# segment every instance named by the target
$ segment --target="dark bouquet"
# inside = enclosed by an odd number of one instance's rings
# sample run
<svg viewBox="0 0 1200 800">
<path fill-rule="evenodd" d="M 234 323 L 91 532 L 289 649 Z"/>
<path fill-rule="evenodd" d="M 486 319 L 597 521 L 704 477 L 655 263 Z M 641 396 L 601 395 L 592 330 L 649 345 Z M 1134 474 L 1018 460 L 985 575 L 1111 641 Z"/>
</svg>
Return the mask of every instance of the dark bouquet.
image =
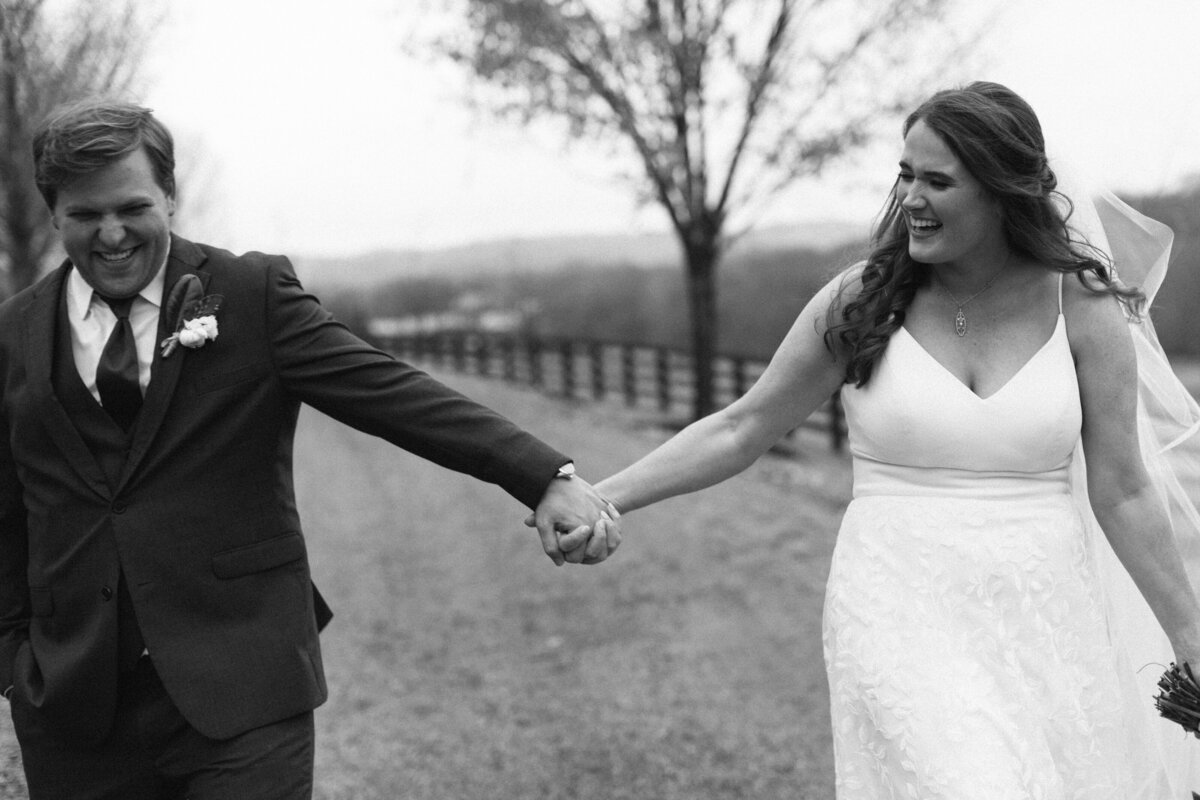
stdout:
<svg viewBox="0 0 1200 800">
<path fill-rule="evenodd" d="M 1180 665 L 1172 663 L 1169 668 L 1158 681 L 1160 692 L 1155 698 L 1155 704 L 1161 716 L 1182 726 L 1185 731 L 1200 738 L 1200 684 L 1196 681 L 1189 664 Z"/>
</svg>

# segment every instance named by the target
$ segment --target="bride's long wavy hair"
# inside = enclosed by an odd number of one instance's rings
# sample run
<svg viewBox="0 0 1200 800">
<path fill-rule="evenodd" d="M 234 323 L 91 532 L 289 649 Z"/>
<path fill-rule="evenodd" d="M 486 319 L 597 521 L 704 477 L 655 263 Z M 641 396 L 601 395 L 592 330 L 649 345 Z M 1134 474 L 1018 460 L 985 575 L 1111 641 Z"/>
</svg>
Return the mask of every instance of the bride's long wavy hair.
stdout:
<svg viewBox="0 0 1200 800">
<path fill-rule="evenodd" d="M 1139 290 L 1116 283 L 1107 256 L 1073 234 L 1066 223 L 1074 209 L 1069 198 L 1057 191 L 1057 178 L 1047 161 L 1041 127 L 1035 112 L 1020 96 L 1000 84 L 976 81 L 963 88 L 939 91 L 917 108 L 903 123 L 904 136 L 920 120 L 936 133 L 991 196 L 999 199 L 1006 241 L 1014 254 L 1063 273 L 1073 273 L 1092 291 L 1115 295 L 1133 317 L 1139 315 L 1145 298 Z M 867 383 L 890 338 L 902 324 L 916 292 L 930 280 L 930 266 L 913 260 L 908 252 L 908 229 L 894 187 L 871 235 L 871 249 L 857 279 L 847 278 L 829 309 L 824 339 L 827 349 L 846 358 L 844 381 L 860 387 Z"/>
</svg>

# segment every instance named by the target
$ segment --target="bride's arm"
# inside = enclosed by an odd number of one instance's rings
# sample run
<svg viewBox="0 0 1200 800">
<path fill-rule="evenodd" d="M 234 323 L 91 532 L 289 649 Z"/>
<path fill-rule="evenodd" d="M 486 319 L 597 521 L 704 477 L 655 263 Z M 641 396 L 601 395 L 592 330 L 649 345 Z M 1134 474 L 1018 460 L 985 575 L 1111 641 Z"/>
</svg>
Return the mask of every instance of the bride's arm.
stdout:
<svg viewBox="0 0 1200 800">
<path fill-rule="evenodd" d="M 827 311 L 844 280 L 855 280 L 858 271 L 850 271 L 824 286 L 804 308 L 763 373 L 746 394 L 731 405 L 696 422 L 629 467 L 599 483 L 595 488 L 624 513 L 669 497 L 702 489 L 720 482 L 744 470 L 786 433 L 799 425 L 836 391 L 842 382 L 843 368 L 826 348 L 823 339 Z"/>
<path fill-rule="evenodd" d="M 1065 281 L 1073 288 L 1068 294 L 1069 326 L 1083 409 L 1083 444 L 1087 470 L 1088 490 L 1093 511 L 1110 544 L 1169 638 L 1178 660 L 1200 666 L 1200 608 L 1184 568 L 1166 510 L 1155 489 L 1141 457 L 1136 420 L 1137 390 L 1137 365 L 1133 342 L 1121 309 L 1112 296 L 1091 294 L 1073 281 Z"/>
</svg>

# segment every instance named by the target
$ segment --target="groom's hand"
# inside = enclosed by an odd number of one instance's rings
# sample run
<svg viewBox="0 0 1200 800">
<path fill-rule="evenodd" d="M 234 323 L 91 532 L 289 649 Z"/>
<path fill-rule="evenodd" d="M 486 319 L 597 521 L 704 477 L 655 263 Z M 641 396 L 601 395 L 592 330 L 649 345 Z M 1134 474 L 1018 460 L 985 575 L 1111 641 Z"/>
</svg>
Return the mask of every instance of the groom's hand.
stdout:
<svg viewBox="0 0 1200 800">
<path fill-rule="evenodd" d="M 583 527 L 559 536 L 558 545 L 568 563 L 596 564 L 602 562 L 619 547 L 621 540 L 620 516 L 616 508 L 610 503 L 606 503 L 606 510 L 591 528 Z"/>
<path fill-rule="evenodd" d="M 620 531 L 615 519 L 615 511 L 596 491 L 590 484 L 576 477 L 566 479 L 558 478 L 552 480 L 533 515 L 526 520 L 526 524 L 536 528 L 547 556 L 558 566 L 566 562 L 592 564 L 601 562 L 614 552 L 620 543 Z M 564 548 L 560 542 L 560 534 L 567 534 L 562 539 L 569 545 Z"/>
</svg>

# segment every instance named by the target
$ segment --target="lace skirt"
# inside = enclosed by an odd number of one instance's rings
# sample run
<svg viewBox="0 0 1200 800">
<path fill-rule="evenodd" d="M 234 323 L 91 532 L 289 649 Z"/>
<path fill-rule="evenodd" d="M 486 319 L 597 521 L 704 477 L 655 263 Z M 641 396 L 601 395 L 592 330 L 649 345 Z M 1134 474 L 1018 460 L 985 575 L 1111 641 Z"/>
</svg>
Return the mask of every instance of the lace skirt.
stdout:
<svg viewBox="0 0 1200 800">
<path fill-rule="evenodd" d="M 1028 501 L 972 500 L 923 496 L 869 496 L 855 499 L 846 511 L 833 557 L 824 610 L 824 647 L 830 689 L 839 800 L 877 800 L 883 798 L 1036 800 L 1161 800 L 1168 797 L 1164 776 L 1131 737 L 1130 703 L 1122 697 L 1102 606 L 1075 507 L 1069 495 L 1051 494 Z"/>
</svg>

